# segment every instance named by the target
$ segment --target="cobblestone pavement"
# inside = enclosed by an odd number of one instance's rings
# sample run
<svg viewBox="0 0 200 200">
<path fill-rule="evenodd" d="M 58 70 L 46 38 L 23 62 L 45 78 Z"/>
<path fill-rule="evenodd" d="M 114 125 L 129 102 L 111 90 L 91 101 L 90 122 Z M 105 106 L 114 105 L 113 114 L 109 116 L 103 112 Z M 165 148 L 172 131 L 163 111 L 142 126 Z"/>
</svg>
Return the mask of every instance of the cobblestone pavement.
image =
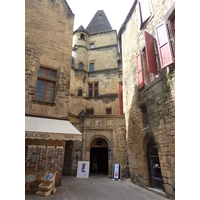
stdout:
<svg viewBox="0 0 200 200">
<path fill-rule="evenodd" d="M 31 190 L 25 192 L 25 199 L 28 200 L 166 200 L 166 198 L 160 196 L 149 191 L 134 184 L 128 179 L 123 178 L 122 181 L 115 181 L 106 176 L 94 175 L 87 179 L 85 178 L 78 178 L 71 176 L 62 176 L 62 185 L 56 188 L 57 190 L 55 194 L 51 194 L 50 196 L 46 197 L 39 196 L 35 194 L 37 190 L 34 190 L 34 195 Z"/>
</svg>

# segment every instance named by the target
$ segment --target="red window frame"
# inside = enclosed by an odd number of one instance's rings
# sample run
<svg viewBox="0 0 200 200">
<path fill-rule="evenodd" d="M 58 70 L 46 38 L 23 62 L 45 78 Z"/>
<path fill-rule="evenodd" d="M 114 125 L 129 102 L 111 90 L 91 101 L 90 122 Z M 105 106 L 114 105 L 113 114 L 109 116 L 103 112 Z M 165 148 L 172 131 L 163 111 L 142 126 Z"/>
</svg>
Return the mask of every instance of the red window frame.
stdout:
<svg viewBox="0 0 200 200">
<path fill-rule="evenodd" d="M 89 115 L 93 115 L 94 113 L 94 109 L 86 109 L 86 114 Z"/>
<path fill-rule="evenodd" d="M 89 83 L 88 84 L 88 96 L 91 97 L 93 96 L 93 91 L 92 93 L 93 89 L 93 84 Z M 91 96 L 90 94 L 91 91 Z M 91 87 L 90 88 L 90 86 L 91 86 Z"/>
<path fill-rule="evenodd" d="M 55 81 L 57 80 L 53 81 L 52 79 L 56 79 L 57 71 L 55 70 L 49 69 L 44 67 L 40 67 L 38 72 L 39 76 L 37 80 L 36 88 L 35 92 L 34 99 L 38 101 L 42 101 L 40 99 L 37 99 L 37 97 L 38 83 L 39 80 L 44 81 L 44 85 L 43 94 L 42 100 L 43 102 L 52 103 L 53 103 L 54 99 L 55 87 L 56 82 Z M 46 97 L 47 85 L 48 81 L 49 83 L 53 83 L 53 90 L 51 102 L 47 101 L 46 102 Z M 49 71 L 53 71 L 55 73 L 54 77 L 50 77 L 50 78 L 48 77 L 49 73 Z M 41 69 L 45 69 L 46 71 L 45 77 L 44 75 L 40 75 L 40 73 Z M 52 80 L 49 80 L 50 79 Z"/>
</svg>

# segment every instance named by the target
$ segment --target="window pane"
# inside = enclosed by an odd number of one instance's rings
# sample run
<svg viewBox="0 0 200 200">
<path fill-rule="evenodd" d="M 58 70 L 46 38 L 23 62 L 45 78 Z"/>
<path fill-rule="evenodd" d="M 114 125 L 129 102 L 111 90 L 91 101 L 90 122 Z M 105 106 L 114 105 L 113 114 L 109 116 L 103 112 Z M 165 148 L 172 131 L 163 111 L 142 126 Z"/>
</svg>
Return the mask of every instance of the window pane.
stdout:
<svg viewBox="0 0 200 200">
<path fill-rule="evenodd" d="M 91 63 L 90 66 L 90 71 L 94 71 L 94 63 Z"/>
<path fill-rule="evenodd" d="M 92 97 L 92 90 L 90 90 L 89 93 L 89 97 Z"/>
<path fill-rule="evenodd" d="M 98 88 L 98 83 L 95 83 L 95 88 L 99 89 Z"/>
<path fill-rule="evenodd" d="M 78 90 L 78 96 L 82 96 L 82 90 L 80 90 L 82 89 Z"/>
<path fill-rule="evenodd" d="M 94 43 L 90 44 L 90 47 L 91 49 L 94 48 Z"/>
<path fill-rule="evenodd" d="M 79 66 L 80 69 L 83 69 L 83 63 L 80 63 Z"/>
<path fill-rule="evenodd" d="M 92 88 L 92 84 L 89 84 L 89 88 Z"/>
<path fill-rule="evenodd" d="M 52 70 L 48 70 L 48 77 L 51 78 L 56 78 L 56 71 Z"/>
<path fill-rule="evenodd" d="M 111 114 L 111 109 L 106 109 L 106 114 Z"/>
<path fill-rule="evenodd" d="M 46 92 L 45 101 L 46 102 L 53 102 L 53 97 L 54 83 L 52 82 L 47 82 Z"/>
<path fill-rule="evenodd" d="M 98 89 L 95 89 L 95 96 L 98 96 Z"/>
<path fill-rule="evenodd" d="M 37 88 L 36 95 L 35 99 L 38 100 L 43 101 L 43 95 L 44 89 L 45 81 L 38 79 Z"/>
<path fill-rule="evenodd" d="M 39 75 L 44 76 L 46 76 L 47 69 L 40 67 L 39 74 Z"/>
</svg>

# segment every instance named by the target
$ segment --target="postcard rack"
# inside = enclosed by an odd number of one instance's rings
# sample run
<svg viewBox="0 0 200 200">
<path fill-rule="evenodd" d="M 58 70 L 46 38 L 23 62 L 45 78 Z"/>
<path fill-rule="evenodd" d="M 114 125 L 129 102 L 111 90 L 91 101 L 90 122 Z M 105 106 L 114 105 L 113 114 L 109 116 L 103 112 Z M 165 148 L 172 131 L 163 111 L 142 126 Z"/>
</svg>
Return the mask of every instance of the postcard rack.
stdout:
<svg viewBox="0 0 200 200">
<path fill-rule="evenodd" d="M 40 179 L 43 181 L 39 186 L 38 185 L 39 189 L 38 192 L 36 194 L 41 196 L 45 196 L 45 197 L 50 195 L 51 193 L 55 194 L 56 192 L 55 184 L 55 180 L 57 172 L 56 170 L 54 173 L 53 175 L 53 173 L 49 173 L 49 170 L 48 170 L 43 178 Z"/>
</svg>

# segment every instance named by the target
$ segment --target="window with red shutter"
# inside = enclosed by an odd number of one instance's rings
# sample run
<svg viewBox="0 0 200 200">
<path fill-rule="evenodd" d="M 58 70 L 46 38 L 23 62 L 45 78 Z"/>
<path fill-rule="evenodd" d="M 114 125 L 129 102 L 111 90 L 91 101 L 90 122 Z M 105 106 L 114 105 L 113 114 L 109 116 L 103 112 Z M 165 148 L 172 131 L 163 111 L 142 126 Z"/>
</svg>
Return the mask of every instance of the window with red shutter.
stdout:
<svg viewBox="0 0 200 200">
<path fill-rule="evenodd" d="M 149 32 L 144 31 L 145 45 L 146 54 L 147 64 L 148 72 L 150 72 L 154 74 L 158 74 L 158 69 L 156 59 L 155 49 L 154 44 L 154 40 L 153 36 L 148 33 Z"/>
<path fill-rule="evenodd" d="M 156 31 L 157 42 L 158 46 L 159 56 L 160 56 L 161 68 L 164 68 L 168 66 L 173 63 L 174 63 L 174 59 L 172 50 L 170 41 L 169 34 L 166 22 L 164 22 L 162 23 L 156 27 L 155 31 Z"/>
<path fill-rule="evenodd" d="M 137 65 L 138 80 L 138 87 L 139 91 L 143 86 L 144 88 L 144 81 L 142 67 L 142 57 L 140 52 L 136 57 Z"/>
<path fill-rule="evenodd" d="M 119 105 L 119 114 L 123 114 L 123 86 L 121 81 L 119 84 L 118 91 Z"/>
</svg>

